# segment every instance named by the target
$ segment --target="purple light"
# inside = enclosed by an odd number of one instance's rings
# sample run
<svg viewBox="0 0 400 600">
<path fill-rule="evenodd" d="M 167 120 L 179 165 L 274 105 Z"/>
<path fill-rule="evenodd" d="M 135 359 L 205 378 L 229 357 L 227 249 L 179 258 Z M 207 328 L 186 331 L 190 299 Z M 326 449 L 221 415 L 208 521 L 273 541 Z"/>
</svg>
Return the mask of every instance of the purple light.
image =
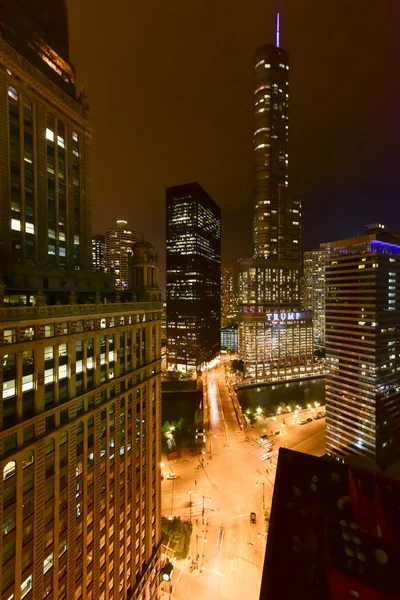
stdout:
<svg viewBox="0 0 400 600">
<path fill-rule="evenodd" d="M 277 13 L 276 24 L 276 46 L 279 47 L 280 43 L 280 15 L 281 14 Z"/>
<path fill-rule="evenodd" d="M 393 254 L 398 255 L 400 252 L 400 245 L 379 241 L 381 240 L 371 240 L 370 244 L 371 248 L 372 251 L 376 251 L 379 250 L 382 252 L 386 251 L 387 254 Z"/>
</svg>

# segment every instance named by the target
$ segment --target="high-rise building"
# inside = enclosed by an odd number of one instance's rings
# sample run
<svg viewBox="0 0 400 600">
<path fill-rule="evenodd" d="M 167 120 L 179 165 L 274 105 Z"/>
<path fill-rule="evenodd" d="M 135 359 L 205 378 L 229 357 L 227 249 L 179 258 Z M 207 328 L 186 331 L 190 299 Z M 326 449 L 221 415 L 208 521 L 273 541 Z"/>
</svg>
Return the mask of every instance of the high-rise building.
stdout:
<svg viewBox="0 0 400 600">
<path fill-rule="evenodd" d="M 197 370 L 216 356 L 220 350 L 221 278 L 221 216 L 220 209 L 197 182 L 168 188 L 166 194 L 167 282 L 167 353 L 168 365 L 181 370 Z"/>
<path fill-rule="evenodd" d="M 221 327 L 221 349 L 227 350 L 227 351 L 236 353 L 238 350 L 238 330 L 237 325 L 230 326 Z"/>
<path fill-rule="evenodd" d="M 313 338 L 311 314 L 300 309 L 300 265 L 301 201 L 299 196 L 289 190 L 288 165 L 289 56 L 287 52 L 276 46 L 266 45 L 257 50 L 254 63 L 254 220 L 253 230 L 254 258 L 239 260 L 238 298 L 239 312 L 239 354 L 245 363 L 247 375 L 255 379 L 286 378 L 313 371 Z"/>
<path fill-rule="evenodd" d="M 331 253 L 326 265 L 326 444 L 328 454 L 340 459 L 349 454 L 367 456 L 383 469 L 400 457 L 400 351 L 399 344 L 400 322 L 400 235 L 390 234 L 382 227 L 357 237 L 321 245 Z"/>
<path fill-rule="evenodd" d="M 325 267 L 326 261 L 329 256 L 329 251 L 322 249 L 316 249 L 304 253 L 303 260 L 303 287 L 302 306 L 307 310 L 311 311 L 313 316 L 314 334 L 314 343 L 315 349 L 322 350 L 325 346 Z"/>
<path fill-rule="evenodd" d="M 315 600 L 339 600 L 354 598 L 373 600 L 394 600 L 399 597 L 398 568 L 400 557 L 400 539 L 398 521 L 398 507 L 400 503 L 400 481 L 360 466 L 340 464 L 331 459 L 312 456 L 284 448 L 280 448 L 268 532 L 260 596 L 260 600 L 291 600 L 295 598 L 309 598 Z"/>
<path fill-rule="evenodd" d="M 65 1 L 0 0 L 0 230 L 0 528 L 0 596 L 12 600 L 48 598 L 98 600 L 157 598 L 161 536 L 160 521 L 160 422 L 161 418 L 160 349 L 161 301 L 154 275 L 148 273 L 150 259 L 134 255 L 138 290 L 115 293 L 112 278 L 92 271 L 91 195 L 91 137 L 86 96 L 76 97 L 73 70 L 69 62 Z"/>
<path fill-rule="evenodd" d="M 234 324 L 237 312 L 236 289 L 234 271 L 232 267 L 222 267 L 221 284 L 221 327 Z"/>
<path fill-rule="evenodd" d="M 91 236 L 91 129 L 87 119 L 88 113 L 87 98 L 83 92 L 76 98 L 74 71 L 68 61 L 68 46 L 63 36 L 66 29 L 66 19 L 63 2 L 58 1 L 51 6 L 42 0 L 43 10 L 36 3 L 25 1 L 0 2 L 0 24 L 3 35 L 0 41 L 1 64 L 0 77 L 0 145 L 3 158 L 0 167 L 0 260 L 5 283 L 24 287 L 58 287 L 56 280 L 63 276 L 62 271 L 91 270 L 92 261 Z M 45 41 L 58 38 L 59 44 L 53 48 Z M 58 46 L 62 49 L 62 56 L 58 52 Z"/>
<path fill-rule="evenodd" d="M 128 229 L 128 223 L 124 220 L 118 220 L 116 228 L 106 232 L 105 241 L 105 255 L 106 271 L 114 275 L 116 289 L 127 289 L 128 285 L 129 263 L 129 258 L 132 253 L 133 245 L 141 238 L 138 234 Z"/>
<path fill-rule="evenodd" d="M 101 234 L 97 234 L 92 236 L 92 262 L 93 270 L 100 272 L 105 272 L 105 236 Z"/>
</svg>

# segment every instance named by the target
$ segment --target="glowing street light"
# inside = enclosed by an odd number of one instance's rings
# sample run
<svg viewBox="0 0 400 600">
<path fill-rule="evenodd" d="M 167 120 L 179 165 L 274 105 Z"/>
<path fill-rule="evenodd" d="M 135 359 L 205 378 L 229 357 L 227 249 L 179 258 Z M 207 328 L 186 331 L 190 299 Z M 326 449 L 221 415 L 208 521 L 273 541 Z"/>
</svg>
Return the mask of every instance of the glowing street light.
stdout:
<svg viewBox="0 0 400 600">
<path fill-rule="evenodd" d="M 261 407 L 257 407 L 256 412 L 258 415 L 262 413 L 262 409 Z"/>
</svg>

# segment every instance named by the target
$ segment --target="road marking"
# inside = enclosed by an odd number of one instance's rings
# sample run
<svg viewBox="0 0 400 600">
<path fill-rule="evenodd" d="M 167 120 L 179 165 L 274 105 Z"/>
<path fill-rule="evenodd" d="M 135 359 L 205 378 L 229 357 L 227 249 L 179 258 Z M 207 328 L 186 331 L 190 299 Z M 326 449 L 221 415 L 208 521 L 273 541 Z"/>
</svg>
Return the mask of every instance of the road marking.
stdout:
<svg viewBox="0 0 400 600">
<path fill-rule="evenodd" d="M 226 578 L 226 574 L 224 574 L 213 569 L 210 569 L 206 567 L 201 567 L 202 570 L 211 572 L 221 577 Z"/>
</svg>

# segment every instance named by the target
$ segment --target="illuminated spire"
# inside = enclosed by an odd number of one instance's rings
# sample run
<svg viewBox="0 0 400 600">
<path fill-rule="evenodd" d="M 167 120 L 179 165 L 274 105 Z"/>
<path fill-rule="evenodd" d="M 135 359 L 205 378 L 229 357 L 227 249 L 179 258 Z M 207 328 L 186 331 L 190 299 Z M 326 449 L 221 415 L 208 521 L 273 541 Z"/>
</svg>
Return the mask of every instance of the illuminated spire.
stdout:
<svg viewBox="0 0 400 600">
<path fill-rule="evenodd" d="M 277 13 L 276 22 L 276 46 L 279 47 L 280 43 L 280 13 Z"/>
</svg>

